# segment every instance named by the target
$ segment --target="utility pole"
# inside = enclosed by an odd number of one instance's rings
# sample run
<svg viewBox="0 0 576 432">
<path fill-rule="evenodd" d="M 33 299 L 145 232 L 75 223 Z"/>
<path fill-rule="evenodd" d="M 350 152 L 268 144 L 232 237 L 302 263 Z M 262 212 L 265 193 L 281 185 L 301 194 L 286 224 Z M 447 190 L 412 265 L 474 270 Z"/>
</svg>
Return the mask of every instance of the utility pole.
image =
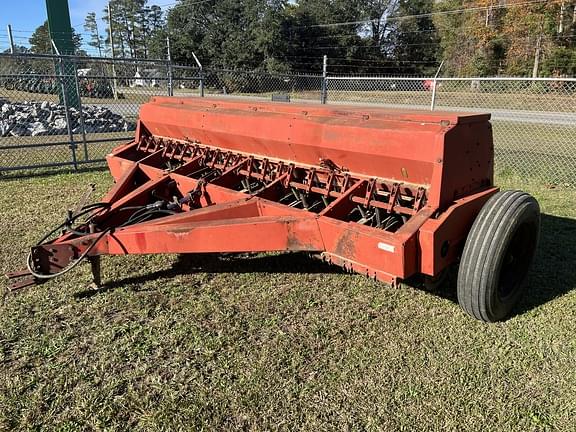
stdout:
<svg viewBox="0 0 576 432">
<path fill-rule="evenodd" d="M 102 57 L 101 41 L 100 38 L 98 26 L 97 21 L 96 23 L 96 29 L 95 27 L 97 37 L 98 45 L 99 58 L 100 57 Z"/>
<path fill-rule="evenodd" d="M 68 0 L 46 0 L 46 4 L 49 32 L 55 50 L 61 58 L 59 60 L 58 74 L 64 83 L 62 87 L 62 92 L 59 96 L 60 104 L 67 102 L 68 106 L 80 109 L 80 100 L 74 83 L 77 78 L 74 60 L 71 56 L 75 55 L 75 48 L 73 40 L 73 31 L 71 26 L 68 2 Z"/>
<path fill-rule="evenodd" d="M 438 85 L 437 80 L 442 68 L 444 64 L 444 59 L 440 64 L 437 70 L 433 80 L 432 92 L 431 105 L 430 110 L 433 111 L 435 110 L 436 99 L 437 85 Z"/>
<path fill-rule="evenodd" d="M 171 53 L 170 42 L 170 38 L 167 34 L 166 38 L 167 48 L 167 59 L 170 63 L 171 59 Z"/>
<path fill-rule="evenodd" d="M 112 67 L 113 87 L 113 91 L 114 99 L 118 99 L 117 88 L 116 72 L 115 67 L 115 54 L 114 41 L 112 23 L 112 16 L 111 3 L 112 2 L 108 1 L 108 8 L 109 30 L 111 50 L 112 60 Z"/>
<path fill-rule="evenodd" d="M 538 77 L 538 73 L 540 61 L 542 44 L 542 36 L 544 24 L 544 18 L 545 17 L 541 16 L 537 40 L 536 39 L 536 44 L 533 69 L 532 74 L 533 79 Z"/>
<path fill-rule="evenodd" d="M 8 24 L 7 27 L 7 31 L 9 40 L 10 50 L 11 54 L 15 54 L 15 50 L 12 32 L 12 28 L 10 24 Z"/>
<path fill-rule="evenodd" d="M 204 80 L 203 67 L 201 63 L 194 52 L 192 50 L 192 55 L 199 69 L 199 78 L 200 84 L 199 82 L 200 92 L 200 97 L 204 97 Z"/>
</svg>

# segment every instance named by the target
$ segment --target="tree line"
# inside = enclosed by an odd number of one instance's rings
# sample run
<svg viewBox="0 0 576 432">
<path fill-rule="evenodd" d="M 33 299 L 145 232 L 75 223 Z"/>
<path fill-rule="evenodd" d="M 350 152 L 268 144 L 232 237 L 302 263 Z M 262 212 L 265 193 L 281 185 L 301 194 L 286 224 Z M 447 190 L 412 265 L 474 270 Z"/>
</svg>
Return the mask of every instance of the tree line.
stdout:
<svg viewBox="0 0 576 432">
<path fill-rule="evenodd" d="M 194 64 L 193 53 L 202 61 L 204 67 L 259 70 L 274 73 L 321 72 L 323 55 L 328 55 L 331 73 L 354 74 L 376 74 L 431 75 L 443 63 L 443 74 L 457 76 L 576 76 L 576 0 L 292 0 L 177 0 L 166 13 L 157 5 L 149 5 L 147 0 L 110 0 L 110 9 L 87 14 L 83 36 L 75 35 L 77 50 L 81 54 L 82 38 L 93 54 L 110 56 L 113 48 L 115 57 L 167 59 L 167 37 L 170 41 L 172 59 L 177 63 Z M 30 41 L 32 52 L 51 52 L 50 44 L 46 42 L 47 28 L 45 24 L 37 29 Z"/>
</svg>

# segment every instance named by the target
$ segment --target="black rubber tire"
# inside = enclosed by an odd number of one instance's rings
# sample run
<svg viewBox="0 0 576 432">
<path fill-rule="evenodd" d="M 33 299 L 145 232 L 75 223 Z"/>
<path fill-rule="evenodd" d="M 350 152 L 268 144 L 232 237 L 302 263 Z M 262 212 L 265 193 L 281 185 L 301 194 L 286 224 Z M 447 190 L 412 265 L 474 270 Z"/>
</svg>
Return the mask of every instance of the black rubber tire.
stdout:
<svg viewBox="0 0 576 432">
<path fill-rule="evenodd" d="M 480 321 L 493 322 L 502 320 L 508 316 L 525 290 L 527 276 L 535 255 L 538 243 L 540 230 L 540 209 L 537 201 L 527 193 L 520 191 L 503 191 L 495 194 L 486 202 L 478 215 L 466 240 L 458 273 L 457 291 L 458 301 L 463 310 Z"/>
</svg>

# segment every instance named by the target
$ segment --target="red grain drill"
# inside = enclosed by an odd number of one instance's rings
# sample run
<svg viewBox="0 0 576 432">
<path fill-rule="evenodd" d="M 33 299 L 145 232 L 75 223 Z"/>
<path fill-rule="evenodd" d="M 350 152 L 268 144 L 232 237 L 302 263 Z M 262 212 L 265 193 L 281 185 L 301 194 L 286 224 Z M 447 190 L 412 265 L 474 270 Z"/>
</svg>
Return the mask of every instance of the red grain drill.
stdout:
<svg viewBox="0 0 576 432">
<path fill-rule="evenodd" d="M 450 265 L 459 263 L 457 295 L 462 308 L 479 320 L 494 321 L 507 317 L 521 293 L 538 241 L 540 214 L 538 204 L 531 196 L 519 191 L 499 192 L 493 184 L 493 143 L 489 115 L 445 112 L 413 112 L 351 106 L 326 106 L 186 98 L 155 97 L 141 108 L 135 140 L 118 147 L 106 158 L 116 183 L 103 200 L 66 219 L 61 237 L 34 246 L 28 260 L 28 271 L 15 273 L 11 277 L 28 277 L 12 286 L 19 287 L 44 281 L 68 270 L 86 257 L 91 261 L 96 284 L 100 283 L 98 256 L 108 254 L 305 251 L 322 260 L 391 284 L 421 274 L 429 282 L 440 280 Z M 78 223 L 82 214 L 89 220 Z"/>
</svg>

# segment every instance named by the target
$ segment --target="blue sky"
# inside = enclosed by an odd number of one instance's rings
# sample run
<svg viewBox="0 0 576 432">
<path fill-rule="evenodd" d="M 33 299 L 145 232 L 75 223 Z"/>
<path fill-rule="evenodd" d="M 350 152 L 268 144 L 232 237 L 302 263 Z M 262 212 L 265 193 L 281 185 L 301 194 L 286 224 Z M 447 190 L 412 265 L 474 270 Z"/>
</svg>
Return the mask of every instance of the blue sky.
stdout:
<svg viewBox="0 0 576 432">
<path fill-rule="evenodd" d="M 32 31 L 40 25 L 46 20 L 46 5 L 45 0 L 0 0 L 0 52 L 8 47 L 7 31 L 6 26 L 11 23 L 16 44 L 28 45 L 27 40 L 30 36 Z M 71 22 L 76 31 L 82 33 L 84 20 L 87 12 L 95 11 L 99 17 L 108 0 L 69 0 Z"/>
</svg>

